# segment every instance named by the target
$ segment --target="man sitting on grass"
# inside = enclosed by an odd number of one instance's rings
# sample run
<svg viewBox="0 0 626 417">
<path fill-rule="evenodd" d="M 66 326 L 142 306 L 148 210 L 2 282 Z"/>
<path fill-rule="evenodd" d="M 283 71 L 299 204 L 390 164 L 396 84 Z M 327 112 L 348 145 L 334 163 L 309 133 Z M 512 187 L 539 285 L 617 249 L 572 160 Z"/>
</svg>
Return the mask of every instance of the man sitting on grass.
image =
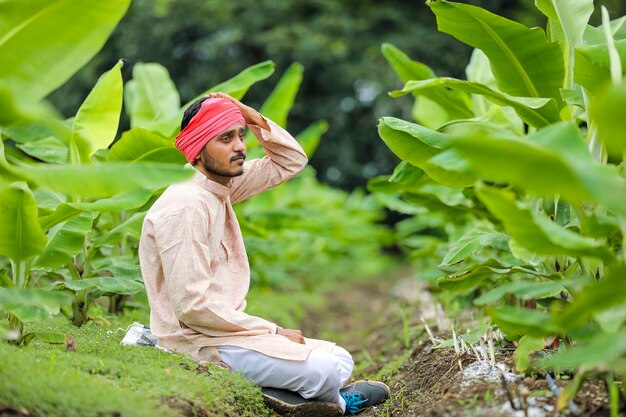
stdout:
<svg viewBox="0 0 626 417">
<path fill-rule="evenodd" d="M 224 364 L 263 387 L 266 401 L 281 412 L 297 415 L 328 415 L 353 414 L 365 408 L 382 403 L 389 397 L 389 388 L 381 382 L 357 381 L 343 388 L 352 373 L 353 359 L 346 350 L 328 341 L 304 338 L 300 330 L 284 329 L 269 321 L 244 313 L 250 281 L 250 270 L 240 228 L 232 205 L 286 181 L 305 167 L 308 157 L 290 134 L 252 108 L 223 93 L 214 93 L 193 103 L 185 112 L 175 145 L 198 171 L 191 181 L 170 186 L 153 205 L 145 217 L 139 249 L 141 269 L 151 309 L 150 327 L 160 346 L 173 351 L 190 355 L 195 360 Z M 247 124 L 267 154 L 264 158 L 246 162 L 244 137 Z"/>
</svg>

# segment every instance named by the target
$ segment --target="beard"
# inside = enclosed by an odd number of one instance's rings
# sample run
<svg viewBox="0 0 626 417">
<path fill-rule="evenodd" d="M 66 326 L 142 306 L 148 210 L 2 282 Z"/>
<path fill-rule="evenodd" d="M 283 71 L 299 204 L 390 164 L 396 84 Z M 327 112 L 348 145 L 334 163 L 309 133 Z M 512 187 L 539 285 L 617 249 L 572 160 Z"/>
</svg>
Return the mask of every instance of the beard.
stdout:
<svg viewBox="0 0 626 417">
<path fill-rule="evenodd" d="M 224 177 L 236 177 L 241 175 L 245 172 L 242 165 L 239 170 L 233 172 L 229 167 L 225 166 L 216 159 L 210 156 L 206 150 L 207 149 L 202 149 L 203 157 L 204 161 L 201 160 L 199 161 L 207 172 Z M 239 153 L 230 159 L 229 158 L 229 163 L 235 159 L 243 157 L 245 161 L 245 153 Z"/>
</svg>

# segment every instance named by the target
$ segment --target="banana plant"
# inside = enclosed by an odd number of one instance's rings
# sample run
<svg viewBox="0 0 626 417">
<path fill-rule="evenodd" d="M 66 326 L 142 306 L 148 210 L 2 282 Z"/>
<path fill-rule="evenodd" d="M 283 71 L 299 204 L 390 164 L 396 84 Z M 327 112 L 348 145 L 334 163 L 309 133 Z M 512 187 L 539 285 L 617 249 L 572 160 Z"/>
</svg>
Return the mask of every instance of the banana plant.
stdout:
<svg viewBox="0 0 626 417">
<path fill-rule="evenodd" d="M 390 149 L 404 161 L 393 175 L 372 180 L 369 187 L 386 201 L 414 205 L 420 217 L 448 218 L 444 235 L 436 241 L 440 260 L 437 284 L 444 289 L 468 295 L 511 340 L 519 340 L 516 362 L 520 371 L 530 366 L 529 354 L 544 347 L 544 339 L 557 337 L 568 349 L 539 366 L 557 366 L 571 363 L 586 376 L 594 370 L 625 376 L 626 347 L 620 343 L 626 317 L 626 295 L 623 276 L 625 259 L 626 181 L 624 174 L 624 118 L 618 113 L 626 103 L 623 79 L 626 58 L 624 18 L 611 20 L 604 8 L 602 25 L 594 27 L 587 24 L 594 9 L 593 0 L 536 0 L 536 6 L 548 19 L 547 29 L 531 28 L 478 7 L 444 0 L 429 0 L 427 4 L 435 14 L 439 30 L 475 48 L 464 80 L 437 76 L 431 69 L 389 44 L 383 45 L 382 52 L 405 86 L 389 94 L 393 97 L 414 96 L 413 122 L 385 116 L 378 121 L 378 133 Z M 612 350 L 601 362 L 586 353 L 610 339 Z M 608 361 L 619 366 L 606 367 Z"/>
</svg>

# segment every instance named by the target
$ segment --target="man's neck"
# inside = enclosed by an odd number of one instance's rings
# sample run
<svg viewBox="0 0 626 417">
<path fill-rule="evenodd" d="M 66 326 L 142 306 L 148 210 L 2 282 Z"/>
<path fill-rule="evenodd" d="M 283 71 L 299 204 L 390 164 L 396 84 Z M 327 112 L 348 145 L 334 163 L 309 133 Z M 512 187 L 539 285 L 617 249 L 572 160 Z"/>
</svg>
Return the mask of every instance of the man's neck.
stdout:
<svg viewBox="0 0 626 417">
<path fill-rule="evenodd" d="M 213 172 L 208 171 L 205 167 L 198 163 L 194 167 L 199 171 L 210 180 L 211 180 L 225 186 L 227 185 L 231 178 L 217 174 Z"/>
</svg>

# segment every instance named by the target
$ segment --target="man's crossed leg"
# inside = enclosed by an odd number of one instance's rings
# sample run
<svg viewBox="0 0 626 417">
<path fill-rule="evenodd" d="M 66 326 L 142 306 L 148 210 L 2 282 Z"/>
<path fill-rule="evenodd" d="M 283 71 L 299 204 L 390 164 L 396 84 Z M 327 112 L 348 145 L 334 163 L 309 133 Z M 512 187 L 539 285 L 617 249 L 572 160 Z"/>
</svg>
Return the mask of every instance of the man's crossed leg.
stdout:
<svg viewBox="0 0 626 417">
<path fill-rule="evenodd" d="M 313 349 L 305 361 L 294 361 L 275 358 L 254 351 L 236 347 L 219 347 L 221 358 L 233 371 L 239 372 L 262 387 L 267 387 L 266 393 L 286 408 L 296 408 L 301 407 L 311 409 L 317 406 L 320 410 L 326 407 L 324 412 L 331 414 L 332 409 L 328 409 L 328 403 L 334 404 L 336 413 L 354 414 L 364 409 L 384 402 L 389 396 L 389 387 L 379 382 L 358 381 L 345 387 L 343 386 L 350 378 L 354 364 L 352 357 L 346 350 L 335 345 L 331 353 L 320 349 Z M 298 397 L 290 394 L 290 392 L 296 393 L 307 401 L 298 401 Z"/>
</svg>

